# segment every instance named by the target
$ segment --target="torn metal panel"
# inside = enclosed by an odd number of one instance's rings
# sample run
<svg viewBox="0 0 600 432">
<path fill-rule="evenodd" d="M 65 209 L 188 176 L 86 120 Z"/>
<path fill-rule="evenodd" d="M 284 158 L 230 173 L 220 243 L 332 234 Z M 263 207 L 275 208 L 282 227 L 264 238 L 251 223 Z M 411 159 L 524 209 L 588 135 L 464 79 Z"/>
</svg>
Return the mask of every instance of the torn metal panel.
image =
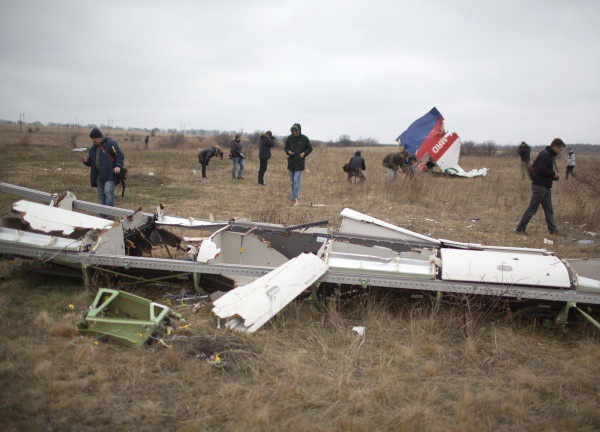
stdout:
<svg viewBox="0 0 600 432">
<path fill-rule="evenodd" d="M 270 247 L 257 237 L 251 234 L 246 235 L 235 232 L 221 231 L 212 236 L 211 240 L 214 244 L 221 252 L 207 262 L 216 263 L 221 263 L 245 265 L 267 266 L 274 267 L 279 266 L 288 261 L 287 257 Z"/>
<path fill-rule="evenodd" d="M 198 250 L 198 254 L 196 260 L 196 261 L 204 263 L 208 263 L 209 261 L 213 260 L 220 254 L 221 250 L 213 240 L 209 238 L 203 240 Z"/>
<path fill-rule="evenodd" d="M 13 204 L 13 210 L 20 214 L 23 220 L 27 221 L 33 230 L 40 231 L 48 233 L 53 232 L 61 232 L 66 236 L 70 235 L 76 230 L 89 230 L 93 229 L 102 230 L 110 228 L 115 222 L 104 219 L 55 207 L 48 206 L 23 200 L 21 200 Z"/>
<path fill-rule="evenodd" d="M 386 237 L 410 241 L 416 241 L 428 243 L 432 245 L 439 245 L 441 241 L 396 226 L 383 221 L 361 213 L 348 208 L 346 208 L 339 214 L 343 217 L 340 232 L 345 233 L 351 233 L 382 237 Z"/>
<path fill-rule="evenodd" d="M 214 302 L 213 312 L 221 318 L 237 318 L 228 323 L 228 327 L 239 331 L 252 332 L 257 330 L 288 304 L 325 274 L 328 269 L 327 264 L 313 254 L 302 254 L 282 265 L 264 276 L 249 284 L 235 289 L 225 294 Z"/>
<path fill-rule="evenodd" d="M 17 230 L 9 228 L 0 227 L 0 243 L 6 243 L 33 247 L 45 250 L 57 250 L 80 251 L 81 240 L 77 240 L 30 232 L 21 230 Z"/>
<path fill-rule="evenodd" d="M 549 287 L 567 289 L 571 287 L 571 281 L 567 267 L 561 260 L 554 256 L 536 255 L 506 251 L 483 251 L 452 249 L 441 249 L 442 271 L 441 280 L 454 281 L 469 281 L 481 283 L 490 283 L 508 285 L 519 285 Z"/>
<path fill-rule="evenodd" d="M 433 252 L 425 253 L 398 253 L 386 248 L 376 247 L 369 247 L 330 240 L 322 250 L 320 255 L 332 270 L 346 272 L 360 271 L 366 275 L 373 274 L 391 274 L 419 278 L 434 279 L 436 274 L 436 267 L 429 255 Z"/>
<path fill-rule="evenodd" d="M 97 254 L 114 255 L 120 256 L 121 255 L 125 255 L 125 244 L 122 224 L 118 224 L 105 231 L 100 232 L 98 237 L 94 244 L 90 247 L 90 251 Z M 89 233 L 88 235 L 93 237 L 93 233 Z"/>
<path fill-rule="evenodd" d="M 69 191 L 64 192 L 66 193 L 58 194 L 54 194 L 51 202 L 49 206 L 58 207 L 65 210 L 73 211 L 73 204 L 77 199 L 75 195 Z"/>
<path fill-rule="evenodd" d="M 111 289 L 101 288 L 98 292 L 89 310 L 84 315 L 83 320 L 78 323 L 77 327 L 80 333 L 89 333 L 99 336 L 105 336 L 128 345 L 142 345 L 148 342 L 151 338 L 156 337 L 162 332 L 169 323 L 169 316 L 182 317 L 165 306 L 126 292 Z"/>
<path fill-rule="evenodd" d="M 172 226 L 177 226 L 191 228 L 210 228 L 221 227 L 227 225 L 227 222 L 217 222 L 210 220 L 198 219 L 190 217 L 189 218 L 185 218 L 167 215 L 164 212 L 165 206 L 161 204 L 157 208 L 155 224 L 159 225 Z"/>
</svg>

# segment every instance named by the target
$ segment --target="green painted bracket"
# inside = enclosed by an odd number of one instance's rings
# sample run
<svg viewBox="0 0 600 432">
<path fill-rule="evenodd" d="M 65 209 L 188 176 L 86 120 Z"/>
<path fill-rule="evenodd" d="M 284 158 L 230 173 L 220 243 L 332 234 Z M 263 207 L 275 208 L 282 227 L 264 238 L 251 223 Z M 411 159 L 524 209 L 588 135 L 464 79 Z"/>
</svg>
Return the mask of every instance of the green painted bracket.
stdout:
<svg viewBox="0 0 600 432">
<path fill-rule="evenodd" d="M 570 309 L 572 308 L 576 310 L 591 324 L 597 329 L 600 330 L 600 324 L 595 319 L 585 312 L 578 308 L 575 302 L 567 302 L 563 308 L 555 318 L 553 321 L 548 319 L 544 320 L 544 326 L 548 328 L 555 328 L 559 326 L 565 326 L 568 322 L 568 314 Z"/>
<path fill-rule="evenodd" d="M 323 309 L 324 305 L 319 299 L 317 295 L 319 284 L 314 284 L 311 288 L 311 293 L 307 300 L 310 304 L 310 308 L 312 313 L 316 315 L 320 314 Z"/>
<path fill-rule="evenodd" d="M 165 306 L 126 292 L 105 288 L 101 288 L 98 292 L 89 311 L 85 315 L 83 320 L 76 324 L 80 333 L 89 333 L 99 337 L 108 337 L 118 342 L 131 346 L 143 345 L 164 331 L 170 317 L 174 317 L 182 321 L 182 316 Z"/>
</svg>

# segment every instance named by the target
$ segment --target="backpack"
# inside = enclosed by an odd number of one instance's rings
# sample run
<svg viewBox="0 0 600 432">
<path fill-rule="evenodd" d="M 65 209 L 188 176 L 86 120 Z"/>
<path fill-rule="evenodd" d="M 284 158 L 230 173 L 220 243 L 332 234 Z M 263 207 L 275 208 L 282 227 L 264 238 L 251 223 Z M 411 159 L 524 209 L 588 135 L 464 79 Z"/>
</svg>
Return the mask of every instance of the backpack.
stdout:
<svg viewBox="0 0 600 432">
<path fill-rule="evenodd" d="M 348 173 L 350 169 L 350 165 L 351 164 L 348 163 L 344 164 L 342 168 L 344 172 Z"/>
<path fill-rule="evenodd" d="M 535 160 L 534 162 L 529 164 L 528 169 L 528 173 L 531 180 L 533 181 L 534 177 L 534 166 Z"/>
</svg>

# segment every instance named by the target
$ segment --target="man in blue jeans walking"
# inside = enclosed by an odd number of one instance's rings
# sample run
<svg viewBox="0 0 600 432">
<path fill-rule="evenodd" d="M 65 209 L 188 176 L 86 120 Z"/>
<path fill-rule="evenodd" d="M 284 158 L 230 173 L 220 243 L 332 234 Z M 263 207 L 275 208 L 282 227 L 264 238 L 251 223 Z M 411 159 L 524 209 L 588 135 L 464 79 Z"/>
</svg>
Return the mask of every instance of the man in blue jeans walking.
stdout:
<svg viewBox="0 0 600 432">
<path fill-rule="evenodd" d="M 305 157 L 309 155 L 312 151 L 312 147 L 307 136 L 301 134 L 301 128 L 300 124 L 296 123 L 291 128 L 291 134 L 286 140 L 285 146 L 284 150 L 288 156 L 288 171 L 291 183 L 292 194 L 291 197 L 291 201 L 293 205 L 297 205 L 300 186 L 300 181 L 302 172 L 305 168 Z"/>
<path fill-rule="evenodd" d="M 87 166 L 91 168 L 90 173 L 90 179 L 91 187 L 98 187 L 98 197 L 101 204 L 113 207 L 115 203 L 114 190 L 117 180 L 117 176 L 123 167 L 124 159 L 124 155 L 116 141 L 108 137 L 105 137 L 99 129 L 93 128 L 90 134 L 93 144 L 89 151 L 88 155 L 82 155 L 82 162 Z"/>
</svg>

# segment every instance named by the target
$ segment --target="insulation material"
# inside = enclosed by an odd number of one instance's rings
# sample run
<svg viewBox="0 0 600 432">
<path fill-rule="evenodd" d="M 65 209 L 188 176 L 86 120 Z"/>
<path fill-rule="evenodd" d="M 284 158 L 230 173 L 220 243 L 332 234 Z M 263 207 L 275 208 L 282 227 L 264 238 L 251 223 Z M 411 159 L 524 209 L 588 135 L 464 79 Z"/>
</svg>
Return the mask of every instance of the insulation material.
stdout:
<svg viewBox="0 0 600 432">
<path fill-rule="evenodd" d="M 233 329 L 244 332 L 255 332 L 270 319 L 305 290 L 322 277 L 328 269 L 327 264 L 313 254 L 302 254 L 249 284 L 237 288 L 227 293 L 215 301 L 213 311 L 219 318 L 235 318 L 227 323 L 227 327 Z"/>
</svg>

